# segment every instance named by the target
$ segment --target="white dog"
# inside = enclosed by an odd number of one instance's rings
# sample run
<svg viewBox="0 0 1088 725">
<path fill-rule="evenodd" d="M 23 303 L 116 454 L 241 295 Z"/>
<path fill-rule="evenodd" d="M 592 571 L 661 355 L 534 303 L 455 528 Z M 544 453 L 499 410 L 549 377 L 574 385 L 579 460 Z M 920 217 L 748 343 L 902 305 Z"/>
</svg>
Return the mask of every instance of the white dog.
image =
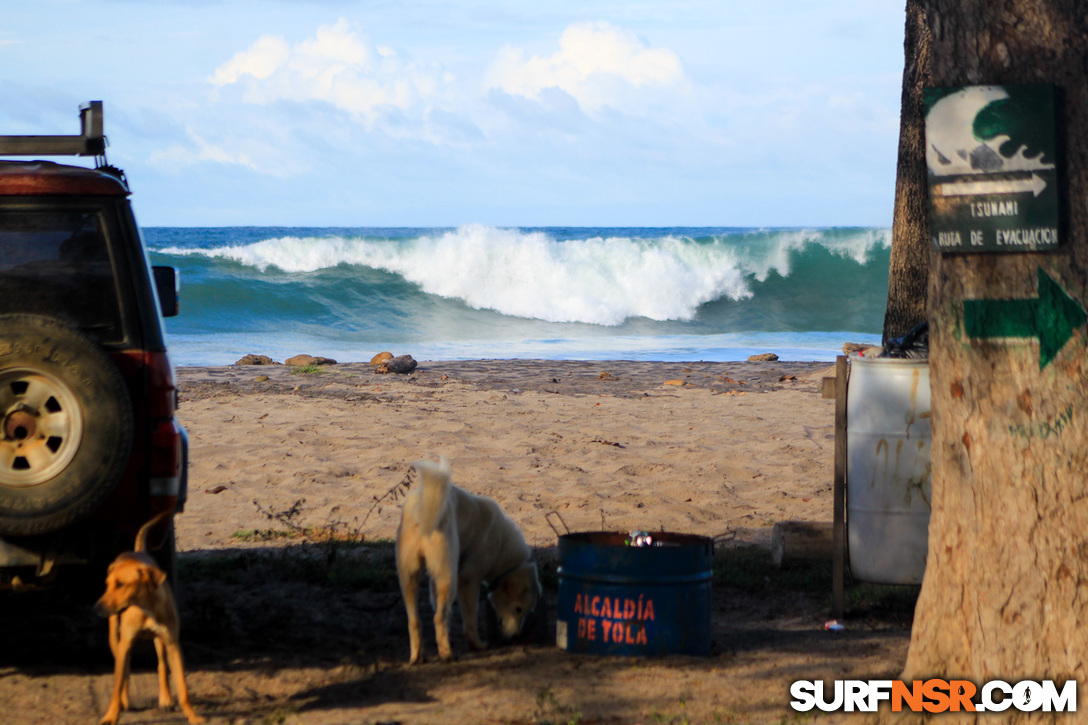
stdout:
<svg viewBox="0 0 1088 725">
<path fill-rule="evenodd" d="M 518 635 L 527 616 L 535 607 L 540 594 L 536 565 L 531 560 L 531 551 L 517 527 L 492 500 L 465 492 L 451 483 L 449 463 L 443 459 L 439 464 L 419 460 L 412 465 L 420 475 L 421 484 L 410 491 L 405 499 L 396 542 L 396 560 L 400 584 L 408 618 L 410 641 L 410 665 L 422 660 L 422 645 L 417 603 L 420 575 L 425 565 L 430 577 L 431 600 L 434 606 L 434 623 L 440 659 L 449 660 L 452 656 L 449 640 L 449 623 L 454 600 L 459 599 L 466 637 L 475 649 L 485 648 L 477 633 L 477 604 L 481 584 L 486 584 L 492 605 L 498 617 L 503 636 L 509 639 Z"/>
</svg>

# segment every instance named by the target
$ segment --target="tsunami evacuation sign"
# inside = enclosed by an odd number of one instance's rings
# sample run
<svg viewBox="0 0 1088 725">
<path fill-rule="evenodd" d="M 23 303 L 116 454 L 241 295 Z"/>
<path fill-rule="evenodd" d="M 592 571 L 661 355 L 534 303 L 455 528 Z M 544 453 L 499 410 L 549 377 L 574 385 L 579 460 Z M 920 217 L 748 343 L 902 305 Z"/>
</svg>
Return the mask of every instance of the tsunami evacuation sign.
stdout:
<svg viewBox="0 0 1088 725">
<path fill-rule="evenodd" d="M 924 90 L 926 151 L 930 205 L 930 226 L 933 245 L 942 252 L 1019 252 L 1055 249 L 1059 243 L 1059 219 L 1055 135 L 1054 88 L 1049 84 L 932 88 Z"/>
</svg>

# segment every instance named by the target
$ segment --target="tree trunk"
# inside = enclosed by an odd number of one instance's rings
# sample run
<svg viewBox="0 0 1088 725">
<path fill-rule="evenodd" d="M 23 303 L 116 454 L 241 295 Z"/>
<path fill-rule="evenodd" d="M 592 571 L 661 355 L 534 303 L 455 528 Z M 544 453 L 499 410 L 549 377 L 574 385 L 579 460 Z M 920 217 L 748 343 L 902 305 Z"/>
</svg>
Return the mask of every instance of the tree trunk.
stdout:
<svg viewBox="0 0 1088 725">
<path fill-rule="evenodd" d="M 932 503 L 927 568 L 917 608 L 904 678 L 955 677 L 974 681 L 1040 679 L 1088 681 L 1088 389 L 1085 327 L 1082 319 L 1048 361 L 1036 338 L 1024 336 L 1001 340 L 971 335 L 965 320 L 965 300 L 1026 300 L 1039 297 L 1046 275 L 1082 308 L 1088 291 L 1088 51 L 1088 14 L 1081 0 L 925 0 L 931 34 L 931 69 L 933 86 L 1048 83 L 1057 87 L 1056 119 L 1058 179 L 1061 210 L 1061 244 L 1058 250 L 1034 253 L 933 253 L 928 304 L 932 398 Z M 1011 709 L 1003 721 L 1018 717 Z"/>
<path fill-rule="evenodd" d="M 883 333 L 884 342 L 903 335 L 926 318 L 926 303 L 930 248 L 927 220 L 928 204 L 925 158 L 923 88 L 930 83 L 930 35 L 925 11 L 920 0 L 908 0 L 906 7 L 905 54 L 902 88 L 900 129 L 888 296 Z"/>
</svg>

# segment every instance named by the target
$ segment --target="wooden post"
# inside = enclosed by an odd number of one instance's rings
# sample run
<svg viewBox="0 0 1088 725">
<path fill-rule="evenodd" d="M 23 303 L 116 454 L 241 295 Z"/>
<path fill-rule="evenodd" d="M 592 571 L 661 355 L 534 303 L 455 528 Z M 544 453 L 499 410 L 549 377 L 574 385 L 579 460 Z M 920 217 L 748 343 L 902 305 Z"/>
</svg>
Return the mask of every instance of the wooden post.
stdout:
<svg viewBox="0 0 1088 725">
<path fill-rule="evenodd" d="M 843 587 L 846 552 L 845 525 L 847 451 L 847 408 L 848 362 L 846 356 L 838 356 L 836 361 L 835 412 L 835 434 L 833 498 L 832 589 L 832 618 L 839 618 L 843 617 L 844 601 Z"/>
</svg>

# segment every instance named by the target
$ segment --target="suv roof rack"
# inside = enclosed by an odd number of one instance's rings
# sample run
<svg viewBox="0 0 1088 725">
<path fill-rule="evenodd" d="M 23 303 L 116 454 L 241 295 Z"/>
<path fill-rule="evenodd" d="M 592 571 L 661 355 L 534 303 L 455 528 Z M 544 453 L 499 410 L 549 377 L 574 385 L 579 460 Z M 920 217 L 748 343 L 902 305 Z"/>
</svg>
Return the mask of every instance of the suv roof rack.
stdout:
<svg viewBox="0 0 1088 725">
<path fill-rule="evenodd" d="M 101 164 L 105 164 L 106 139 L 103 130 L 103 101 L 90 101 L 80 106 L 81 135 L 75 136 L 47 135 L 30 135 L 20 136 L 14 135 L 0 136 L 0 155 L 15 156 L 94 156 L 100 158 Z"/>
</svg>

